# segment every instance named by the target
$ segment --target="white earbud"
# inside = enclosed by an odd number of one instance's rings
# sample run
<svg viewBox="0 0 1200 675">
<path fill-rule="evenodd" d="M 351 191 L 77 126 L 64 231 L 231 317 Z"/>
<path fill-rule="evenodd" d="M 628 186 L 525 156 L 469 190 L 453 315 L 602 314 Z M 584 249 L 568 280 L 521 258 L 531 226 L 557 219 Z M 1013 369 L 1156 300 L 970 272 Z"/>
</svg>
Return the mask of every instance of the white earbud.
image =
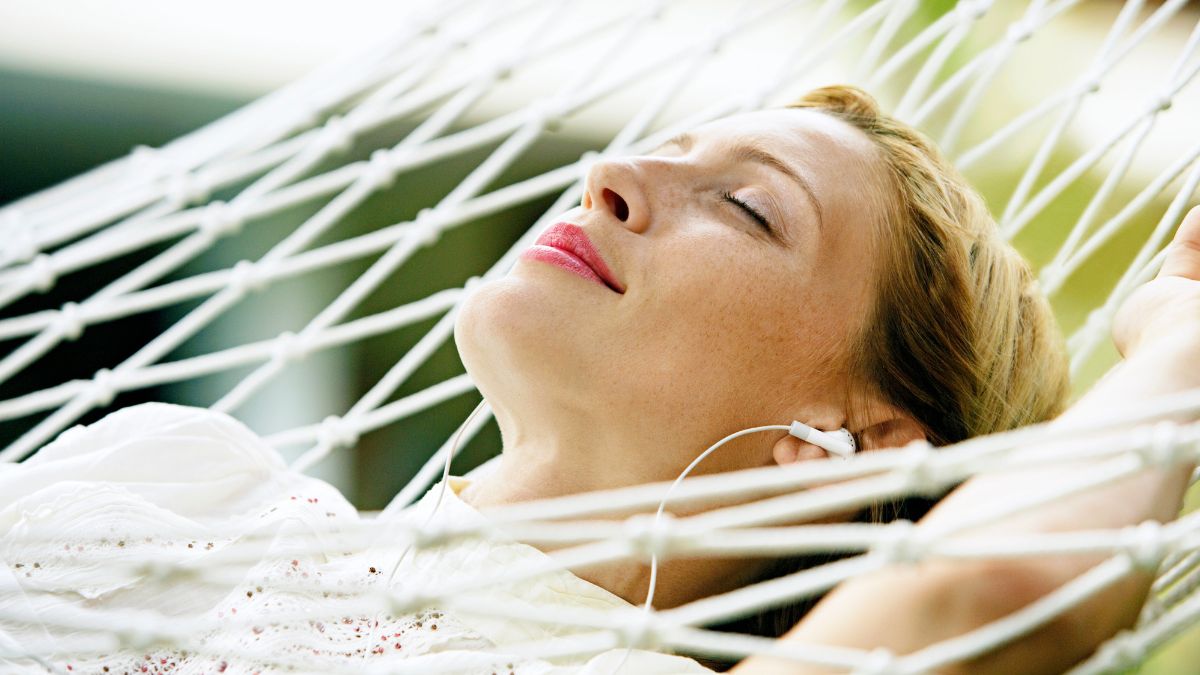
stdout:
<svg viewBox="0 0 1200 675">
<path fill-rule="evenodd" d="M 792 421 L 789 430 L 789 434 L 802 440 L 814 444 L 832 454 L 845 458 L 853 455 L 856 451 L 856 444 L 852 434 L 847 429 L 843 428 L 830 432 L 820 431 L 798 421 Z"/>
</svg>

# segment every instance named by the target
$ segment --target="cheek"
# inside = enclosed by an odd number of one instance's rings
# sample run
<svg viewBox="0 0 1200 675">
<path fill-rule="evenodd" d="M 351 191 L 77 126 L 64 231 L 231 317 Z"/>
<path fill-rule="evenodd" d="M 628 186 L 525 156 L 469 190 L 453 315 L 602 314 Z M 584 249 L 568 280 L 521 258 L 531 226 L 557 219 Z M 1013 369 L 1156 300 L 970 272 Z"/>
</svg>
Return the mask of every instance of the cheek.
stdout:
<svg viewBox="0 0 1200 675">
<path fill-rule="evenodd" d="M 684 254 L 683 250 L 672 260 L 671 271 L 659 273 L 662 283 L 657 286 L 640 335 L 647 356 L 655 356 L 650 366 L 662 370 L 682 384 L 721 388 L 742 397 L 747 389 L 784 381 L 784 372 L 809 334 L 808 315 L 799 311 L 815 301 L 799 273 L 792 267 L 782 268 L 777 256 L 763 253 L 760 243 L 748 240 L 744 246 L 728 241 Z"/>
</svg>

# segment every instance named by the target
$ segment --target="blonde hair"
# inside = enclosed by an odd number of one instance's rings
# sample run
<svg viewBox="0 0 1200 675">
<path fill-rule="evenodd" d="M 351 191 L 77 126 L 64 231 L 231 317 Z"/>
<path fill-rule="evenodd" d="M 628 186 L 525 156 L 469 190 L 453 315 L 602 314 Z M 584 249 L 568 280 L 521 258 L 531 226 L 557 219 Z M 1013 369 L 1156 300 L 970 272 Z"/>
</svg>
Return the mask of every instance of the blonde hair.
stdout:
<svg viewBox="0 0 1200 675">
<path fill-rule="evenodd" d="M 863 90 L 848 86 L 830 86 L 811 91 L 789 107 L 815 110 L 834 117 L 862 131 L 877 148 L 895 195 L 884 200 L 886 214 L 880 226 L 880 272 L 875 280 L 874 305 L 851 353 L 854 373 L 894 405 L 912 415 L 924 427 L 930 441 L 936 445 L 1045 420 L 1060 413 L 1070 393 L 1066 353 L 1051 310 L 1027 262 L 1001 236 L 983 200 L 924 135 L 907 125 L 881 113 L 875 100 Z"/>
</svg>

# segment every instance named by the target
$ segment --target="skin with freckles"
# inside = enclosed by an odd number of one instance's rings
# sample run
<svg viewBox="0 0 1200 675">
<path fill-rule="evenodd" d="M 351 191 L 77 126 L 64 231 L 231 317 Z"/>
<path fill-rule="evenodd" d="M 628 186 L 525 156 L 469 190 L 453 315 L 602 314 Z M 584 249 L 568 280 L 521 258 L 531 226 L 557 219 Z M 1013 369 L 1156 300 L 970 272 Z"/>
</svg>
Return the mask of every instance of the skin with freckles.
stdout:
<svg viewBox="0 0 1200 675">
<path fill-rule="evenodd" d="M 558 219 L 580 225 L 626 291 L 622 294 L 542 261 L 521 259 L 506 277 L 481 286 L 462 306 L 454 331 L 465 366 L 494 410 L 505 448 L 497 471 L 470 487 L 463 497 L 479 507 L 675 478 L 704 448 L 735 430 L 797 419 L 827 430 L 844 426 L 859 434 L 900 414 L 878 401 L 849 410 L 847 349 L 871 299 L 872 263 L 885 180 L 872 143 L 855 128 L 819 112 L 788 109 L 747 113 L 706 124 L 644 156 L 603 161 L 590 171 L 582 204 Z M 695 473 L 726 471 L 824 456 L 823 451 L 780 433 L 753 434 L 721 447 Z M 659 589 L 662 606 L 718 589 L 699 583 L 674 595 L 669 583 Z M 625 581 L 601 584 L 636 602 L 642 583 Z M 722 576 L 721 561 L 707 560 L 712 569 L 688 574 L 692 580 Z"/>
</svg>

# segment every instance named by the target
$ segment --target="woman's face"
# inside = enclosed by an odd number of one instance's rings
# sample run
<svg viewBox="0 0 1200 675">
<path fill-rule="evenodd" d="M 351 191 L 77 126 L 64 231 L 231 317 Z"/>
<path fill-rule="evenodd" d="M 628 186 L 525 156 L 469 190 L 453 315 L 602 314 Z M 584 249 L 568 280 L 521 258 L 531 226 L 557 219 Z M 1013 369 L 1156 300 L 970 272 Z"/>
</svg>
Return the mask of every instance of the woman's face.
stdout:
<svg viewBox="0 0 1200 675">
<path fill-rule="evenodd" d="M 540 435 L 547 425 L 582 435 L 585 428 L 613 443 L 661 448 L 652 455 L 639 454 L 645 480 L 671 478 L 707 445 L 737 429 L 798 419 L 834 428 L 845 422 L 846 349 L 869 305 L 875 233 L 882 197 L 882 172 L 869 139 L 845 123 L 814 111 L 783 109 L 744 114 L 705 124 L 646 155 L 602 161 L 589 172 L 583 204 L 557 219 L 581 230 L 609 271 L 607 283 L 562 249 L 572 247 L 569 225 L 521 258 L 506 277 L 481 286 L 461 308 L 455 334 L 464 363 L 497 414 L 507 444 Z M 712 472 L 769 462 L 769 439 L 747 440 L 742 450 L 718 453 L 705 467 Z"/>
</svg>

